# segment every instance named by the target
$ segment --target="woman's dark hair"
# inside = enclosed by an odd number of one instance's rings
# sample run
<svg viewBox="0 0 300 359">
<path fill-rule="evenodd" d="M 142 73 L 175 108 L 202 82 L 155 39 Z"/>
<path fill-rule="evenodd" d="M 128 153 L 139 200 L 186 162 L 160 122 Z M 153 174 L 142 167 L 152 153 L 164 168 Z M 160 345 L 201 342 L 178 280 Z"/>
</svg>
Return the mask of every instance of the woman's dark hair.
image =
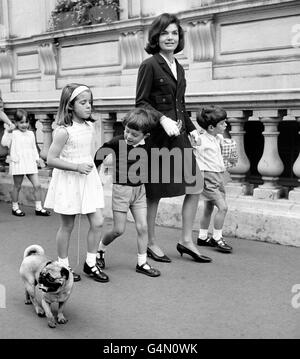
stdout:
<svg viewBox="0 0 300 359">
<path fill-rule="evenodd" d="M 154 119 L 154 114 L 150 111 L 146 109 L 142 108 L 135 108 L 126 114 L 122 122 L 122 123 L 124 127 L 126 126 L 134 130 L 143 132 L 143 134 L 149 133 L 156 125 L 156 123 Z"/>
<path fill-rule="evenodd" d="M 216 106 L 213 105 L 202 108 L 202 110 L 197 112 L 196 118 L 198 125 L 202 127 L 203 129 L 207 130 L 211 124 L 214 128 L 220 122 L 226 119 L 227 118 L 227 114 L 225 110 L 219 106 Z"/>
<path fill-rule="evenodd" d="M 177 25 L 179 34 L 179 42 L 177 47 L 173 53 L 177 53 L 181 51 L 184 47 L 184 33 L 179 20 L 174 14 L 164 13 L 159 16 L 153 21 L 149 30 L 148 41 L 147 46 L 146 44 L 145 51 L 149 54 L 154 54 L 160 52 L 159 41 L 159 36 L 169 25 L 173 23 Z"/>
<path fill-rule="evenodd" d="M 18 109 L 18 111 L 17 109 L 14 115 L 14 121 L 16 122 L 18 122 L 23 121 L 21 120 L 25 117 L 27 120 L 27 116 L 28 116 L 26 111 L 22 109 Z"/>
</svg>

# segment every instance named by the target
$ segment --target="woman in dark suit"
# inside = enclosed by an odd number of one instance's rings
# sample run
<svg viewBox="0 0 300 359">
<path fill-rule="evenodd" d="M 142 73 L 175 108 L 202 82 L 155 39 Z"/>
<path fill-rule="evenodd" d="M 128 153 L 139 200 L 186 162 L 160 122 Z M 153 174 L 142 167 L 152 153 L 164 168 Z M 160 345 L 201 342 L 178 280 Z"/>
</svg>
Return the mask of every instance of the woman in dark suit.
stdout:
<svg viewBox="0 0 300 359">
<path fill-rule="evenodd" d="M 149 241 L 147 253 L 154 260 L 162 262 L 171 262 L 170 258 L 166 256 L 156 242 L 155 231 L 155 222 L 160 198 L 185 195 L 182 210 L 182 237 L 177 245 L 177 249 L 181 255 L 185 253 L 190 255 L 198 262 L 211 262 L 210 258 L 200 254 L 192 240 L 192 229 L 203 181 L 194 157 L 188 135 L 189 133 L 196 141 L 198 133 L 185 108 L 185 103 L 184 99 L 186 84 L 183 68 L 175 58 L 174 54 L 180 52 L 184 46 L 184 34 L 178 19 L 175 15 L 164 13 L 155 19 L 150 28 L 146 52 L 154 55 L 143 61 L 139 68 L 136 92 L 136 107 L 142 107 L 152 110 L 158 122 L 146 146 L 151 149 L 167 149 L 173 153 L 178 149 L 176 158 L 168 164 L 170 179 L 164 182 L 163 173 L 166 166 L 160 161 L 150 163 L 149 167 L 150 173 L 150 180 L 146 185 L 147 204 L 148 212 L 147 216 Z M 151 182 L 151 174 L 151 173 L 159 171 L 159 183 Z M 177 180 L 180 173 L 182 180 Z"/>
</svg>

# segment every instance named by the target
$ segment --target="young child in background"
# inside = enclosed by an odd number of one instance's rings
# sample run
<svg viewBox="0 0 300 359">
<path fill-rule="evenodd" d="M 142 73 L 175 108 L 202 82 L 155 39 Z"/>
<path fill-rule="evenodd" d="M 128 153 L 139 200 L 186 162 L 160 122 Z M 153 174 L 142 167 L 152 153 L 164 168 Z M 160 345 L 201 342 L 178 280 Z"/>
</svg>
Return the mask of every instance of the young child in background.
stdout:
<svg viewBox="0 0 300 359">
<path fill-rule="evenodd" d="M 226 122 L 227 114 L 225 110 L 218 106 L 210 106 L 202 109 L 202 111 L 197 113 L 197 122 L 205 132 L 201 134 L 197 144 L 193 146 L 195 150 L 195 154 L 199 168 L 203 171 L 204 181 L 204 189 L 199 198 L 204 200 L 204 208 L 203 213 L 200 219 L 200 225 L 199 236 L 197 242 L 198 246 L 208 246 L 213 247 L 224 253 L 232 252 L 232 247 L 226 243 L 222 236 L 222 231 L 228 208 L 226 201 L 225 194 L 226 169 L 221 151 L 221 146 L 224 141 L 223 134 L 227 126 Z M 208 236 L 208 230 L 215 205 L 218 208 L 214 218 L 212 238 Z"/>
<path fill-rule="evenodd" d="M 14 185 L 11 193 L 12 203 L 12 214 L 19 217 L 25 216 L 25 214 L 19 207 L 18 200 L 20 191 L 25 174 L 32 184 L 34 189 L 35 209 L 35 214 L 38 216 L 49 216 L 51 213 L 43 208 L 41 202 L 41 188 L 38 176 L 38 165 L 40 160 L 36 145 L 34 133 L 29 130 L 29 122 L 27 116 L 27 111 L 20 109 L 15 112 L 14 121 L 16 128 L 15 130 L 10 129 L 6 129 L 2 138 L 1 144 L 8 147 L 10 150 L 10 160 L 9 171 L 13 178 Z"/>
<path fill-rule="evenodd" d="M 108 282 L 109 278 L 96 263 L 96 255 L 103 222 L 102 210 L 104 206 L 104 198 L 102 185 L 93 161 L 92 146 L 94 131 L 93 121 L 91 117 L 93 100 L 92 93 L 88 86 L 72 83 L 65 86 L 62 91 L 57 117 L 58 126 L 55 130 L 53 140 L 48 153 L 47 160 L 48 166 L 54 167 L 51 181 L 48 190 L 45 202 L 46 207 L 53 208 L 55 212 L 60 214 L 61 223 L 56 236 L 58 257 L 58 261 L 64 265 L 70 268 L 68 256 L 69 243 L 77 214 L 86 214 L 90 225 L 87 237 L 87 254 L 83 269 L 84 273 L 92 277 L 97 282 Z M 79 281 L 81 278 L 79 274 L 74 273 L 74 281 Z"/>
<path fill-rule="evenodd" d="M 99 151 L 106 149 L 110 149 L 113 155 L 115 163 L 115 175 L 112 192 L 113 227 L 111 231 L 105 234 L 100 243 L 97 255 L 97 262 L 103 269 L 105 266 L 104 256 L 108 245 L 124 233 L 127 219 L 127 214 L 130 208 L 135 222 L 137 234 L 137 244 L 138 250 L 137 259 L 136 272 L 144 274 L 153 277 L 159 276 L 160 272 L 147 263 L 147 246 L 148 242 L 147 227 L 147 207 L 145 189 L 142 180 L 132 181 L 129 174 L 130 169 L 137 162 L 139 155 L 134 156 L 130 156 L 130 151 L 139 149 L 144 150 L 145 140 L 149 135 L 151 130 L 155 124 L 151 112 L 142 108 L 131 110 L 124 118 L 123 123 L 125 129 L 123 135 L 117 136 L 108 142 L 103 144 Z M 98 160 L 95 160 L 97 166 L 103 163 L 102 159 Z M 145 164 L 146 168 L 149 165 Z"/>
</svg>

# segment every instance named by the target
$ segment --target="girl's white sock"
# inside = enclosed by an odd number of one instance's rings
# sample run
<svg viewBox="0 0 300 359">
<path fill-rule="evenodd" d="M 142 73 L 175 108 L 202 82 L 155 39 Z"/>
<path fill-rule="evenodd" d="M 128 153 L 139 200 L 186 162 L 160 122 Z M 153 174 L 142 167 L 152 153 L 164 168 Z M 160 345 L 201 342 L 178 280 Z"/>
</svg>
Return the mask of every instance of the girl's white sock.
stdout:
<svg viewBox="0 0 300 359">
<path fill-rule="evenodd" d="M 198 238 L 199 238 L 203 240 L 205 240 L 208 236 L 208 229 L 201 229 L 200 227 L 199 234 Z"/>
<path fill-rule="evenodd" d="M 222 229 L 220 230 L 213 229 L 213 238 L 217 241 L 219 241 L 222 237 Z"/>
<path fill-rule="evenodd" d="M 96 253 L 91 253 L 87 252 L 86 260 L 86 264 L 87 263 L 89 267 L 91 267 L 95 266 L 96 262 Z"/>
<path fill-rule="evenodd" d="M 18 202 L 12 202 L 12 208 L 15 212 L 18 208 L 19 210 L 19 207 Z"/>
<path fill-rule="evenodd" d="M 42 209 L 41 201 L 35 201 L 35 207 L 37 211 L 41 211 Z"/>
<path fill-rule="evenodd" d="M 147 253 L 143 254 L 139 254 L 139 253 L 137 254 L 138 260 L 138 265 L 140 266 L 144 265 L 147 261 Z M 147 269 L 150 269 L 150 266 L 147 265 L 143 268 Z"/>
<path fill-rule="evenodd" d="M 68 257 L 62 258 L 58 257 L 58 262 L 66 267 L 70 267 L 69 264 L 69 262 Z"/>
</svg>

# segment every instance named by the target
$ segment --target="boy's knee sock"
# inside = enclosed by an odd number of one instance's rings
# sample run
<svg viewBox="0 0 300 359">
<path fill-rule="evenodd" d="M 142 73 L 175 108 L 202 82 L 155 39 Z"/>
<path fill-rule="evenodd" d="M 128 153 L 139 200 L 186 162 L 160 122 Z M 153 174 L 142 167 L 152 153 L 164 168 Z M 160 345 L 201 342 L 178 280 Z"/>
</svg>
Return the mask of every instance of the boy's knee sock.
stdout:
<svg viewBox="0 0 300 359">
<path fill-rule="evenodd" d="M 220 230 L 213 229 L 213 238 L 217 241 L 219 241 L 222 237 L 222 229 Z"/>
<path fill-rule="evenodd" d="M 62 258 L 58 257 L 58 262 L 63 265 L 67 267 L 71 267 L 69 265 L 69 262 L 68 257 Z"/>
<path fill-rule="evenodd" d="M 200 227 L 198 238 L 205 240 L 208 236 L 208 229 L 201 229 Z"/>
<path fill-rule="evenodd" d="M 96 262 L 96 253 L 91 253 L 87 252 L 86 260 L 86 264 L 87 263 L 89 267 L 91 267 L 95 266 Z"/>
</svg>

